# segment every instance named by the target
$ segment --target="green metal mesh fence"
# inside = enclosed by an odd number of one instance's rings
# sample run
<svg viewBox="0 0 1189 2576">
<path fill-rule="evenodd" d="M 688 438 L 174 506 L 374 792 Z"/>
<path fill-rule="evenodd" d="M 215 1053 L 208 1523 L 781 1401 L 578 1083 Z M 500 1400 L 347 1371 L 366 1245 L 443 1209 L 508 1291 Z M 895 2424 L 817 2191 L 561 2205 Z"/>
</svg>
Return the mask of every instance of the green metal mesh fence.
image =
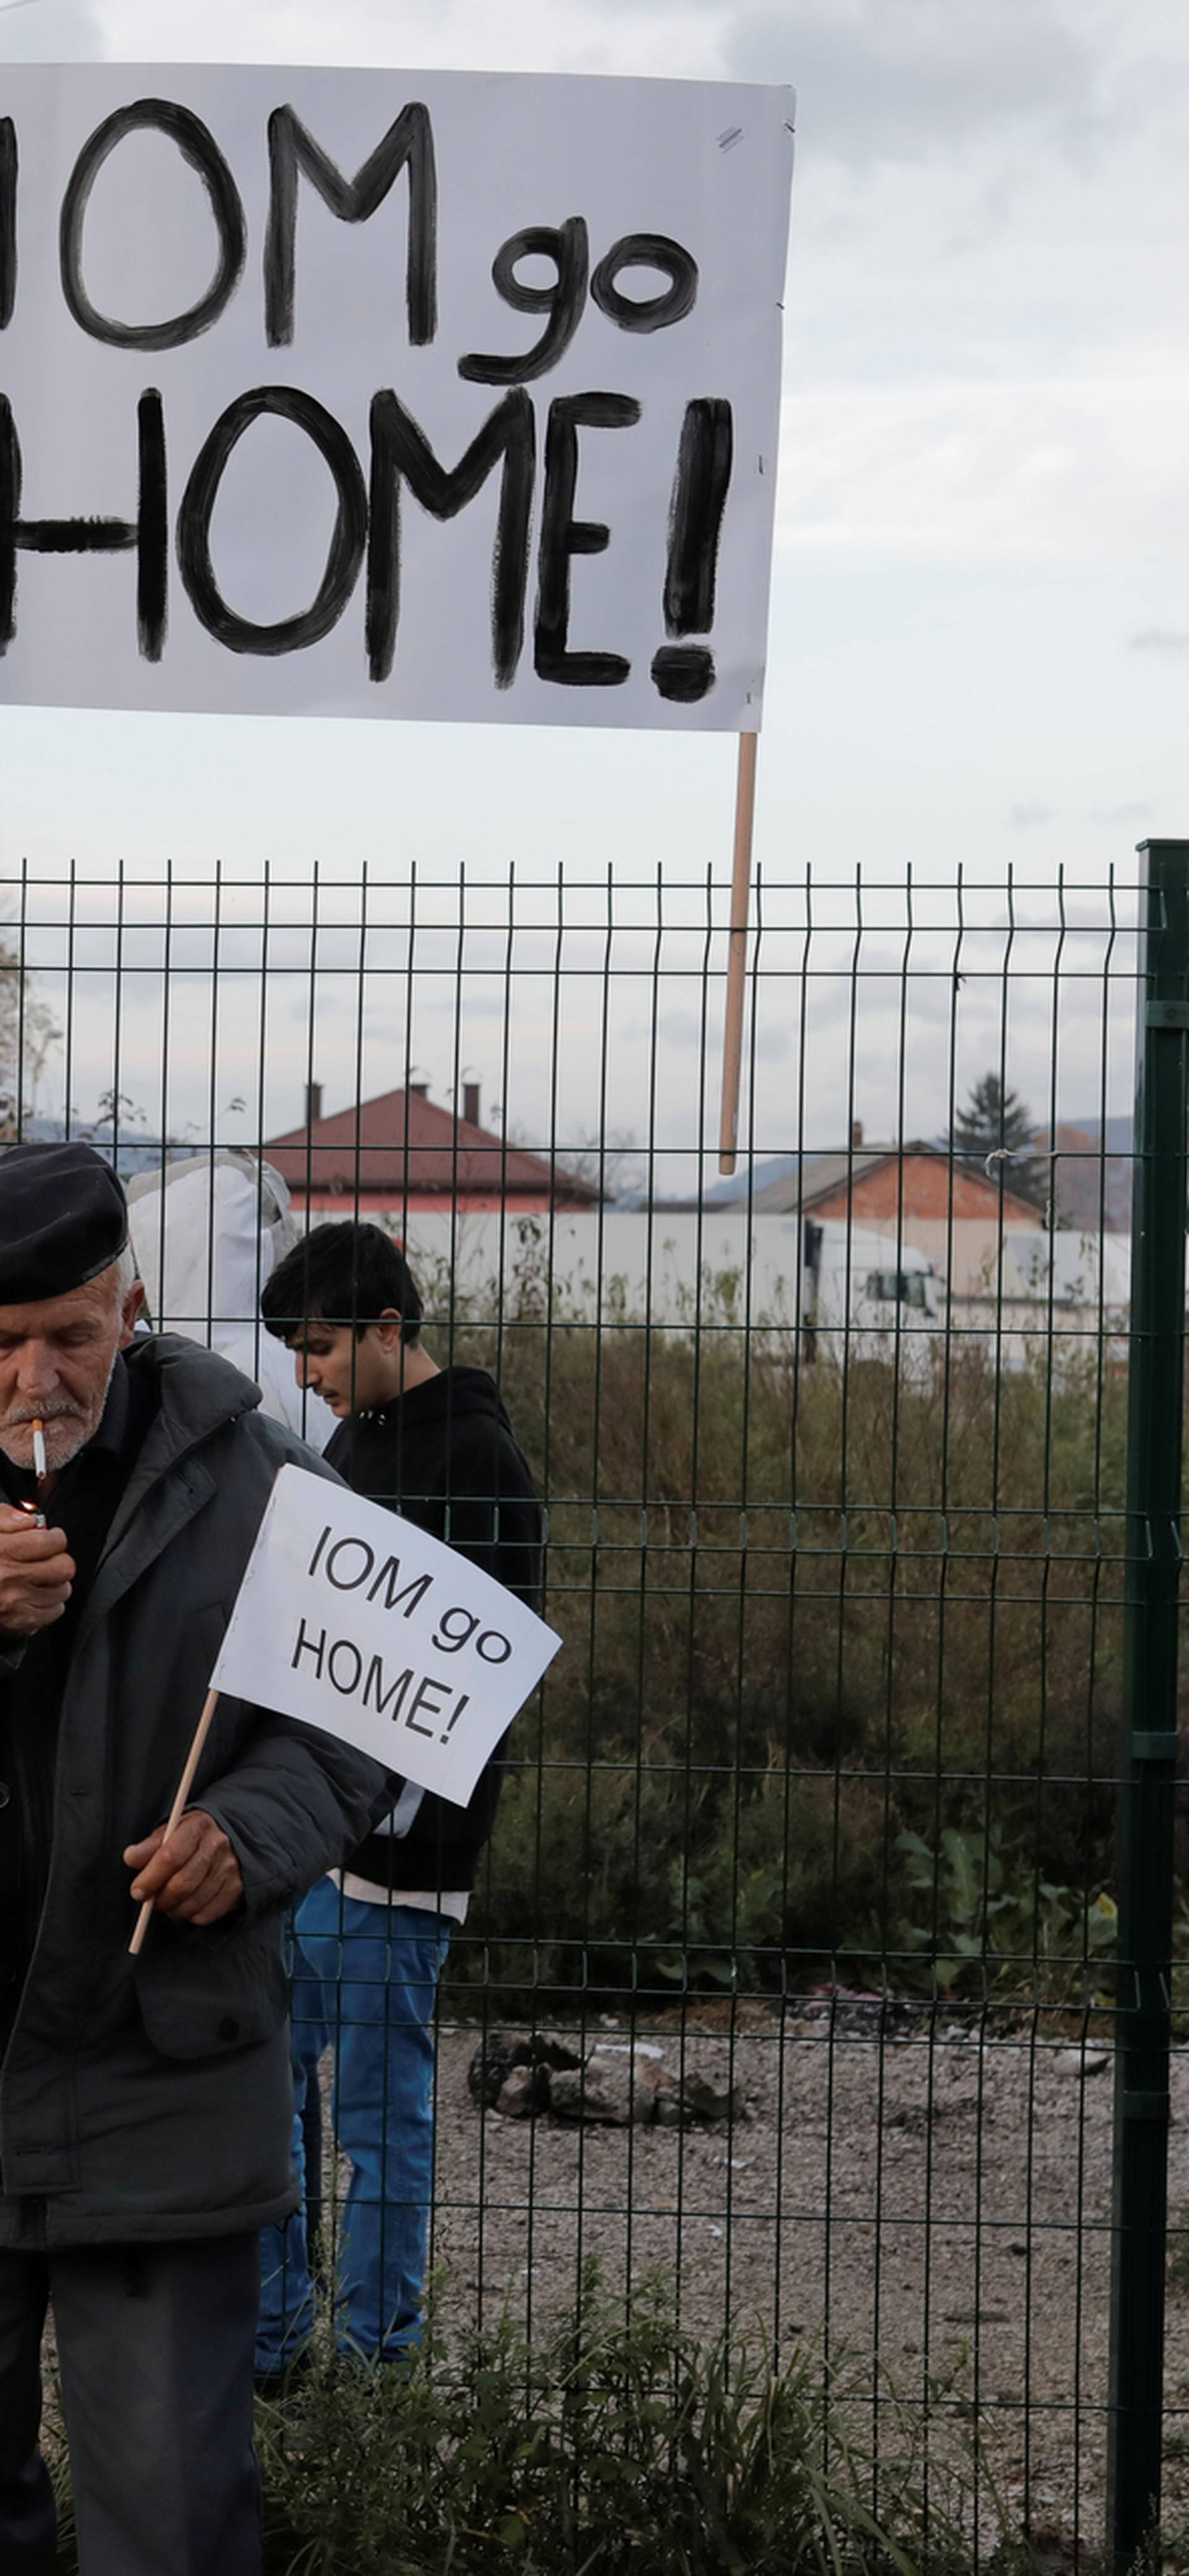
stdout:
<svg viewBox="0 0 1189 2576">
<path fill-rule="evenodd" d="M 923 2403 L 938 2475 L 973 2425 L 1012 2518 L 1097 2539 L 1106 2471 L 1134 1029 L 1140 884 L 758 876 L 753 888 L 740 1171 L 724 1196 L 715 1164 L 728 888 L 662 866 L 653 878 L 381 875 L 24 879 L 13 887 L 0 1001 L 12 1133 L 89 1132 L 132 1174 L 189 1158 L 214 1181 L 227 1148 L 279 1164 L 301 1221 L 367 1214 L 403 1242 L 426 1299 L 425 1344 L 441 1364 L 489 1368 L 538 1484 L 548 1527 L 545 1609 L 565 1647 L 513 1733 L 501 1806 L 438 1996 L 431 2240 L 445 2330 L 508 2311 L 538 2331 L 573 2297 L 591 2255 L 614 2289 L 663 2273 L 685 2323 L 843 2354 L 875 2454 L 899 2397 Z M 258 1279 L 224 1311 L 216 1230 L 180 1285 L 166 1260 L 167 1193 L 145 1189 L 168 1325 L 255 1349 Z M 1178 2507 L 1189 2381 L 1189 2164 L 1173 2125 L 1167 2506 Z M 331 2249 L 347 2175 L 327 2130 L 322 2192 Z"/>
</svg>

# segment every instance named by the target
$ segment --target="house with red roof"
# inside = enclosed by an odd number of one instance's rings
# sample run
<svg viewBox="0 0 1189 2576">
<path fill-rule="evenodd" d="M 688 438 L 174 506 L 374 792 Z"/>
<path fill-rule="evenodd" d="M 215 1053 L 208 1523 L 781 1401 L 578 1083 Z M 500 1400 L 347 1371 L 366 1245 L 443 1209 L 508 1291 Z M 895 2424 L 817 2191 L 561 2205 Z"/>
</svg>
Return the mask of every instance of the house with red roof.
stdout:
<svg viewBox="0 0 1189 2576">
<path fill-rule="evenodd" d="M 582 1210 L 598 1205 L 599 1189 L 553 1162 L 484 1129 L 479 1122 L 479 1085 L 466 1083 L 462 1117 L 430 1100 L 427 1084 L 415 1083 L 327 1115 L 321 1113 L 321 1085 L 310 1085 L 306 1120 L 301 1126 L 264 1142 L 262 1153 L 286 1181 L 295 1211 L 328 1215 L 393 1215 L 453 1208 L 463 1212 L 504 1211 L 511 1216 L 557 1209 Z"/>
<path fill-rule="evenodd" d="M 1044 1206 L 1010 1188 L 1010 1162 L 994 1165 L 991 1171 L 924 1141 L 865 1146 L 862 1126 L 855 1121 L 849 1148 L 788 1159 L 775 1178 L 752 1188 L 745 1204 L 751 1217 L 798 1214 L 804 1219 L 862 1229 L 911 1246 L 929 1259 L 957 1298 L 984 1293 L 986 1278 L 995 1278 L 1006 1228 L 1044 1237 Z"/>
</svg>

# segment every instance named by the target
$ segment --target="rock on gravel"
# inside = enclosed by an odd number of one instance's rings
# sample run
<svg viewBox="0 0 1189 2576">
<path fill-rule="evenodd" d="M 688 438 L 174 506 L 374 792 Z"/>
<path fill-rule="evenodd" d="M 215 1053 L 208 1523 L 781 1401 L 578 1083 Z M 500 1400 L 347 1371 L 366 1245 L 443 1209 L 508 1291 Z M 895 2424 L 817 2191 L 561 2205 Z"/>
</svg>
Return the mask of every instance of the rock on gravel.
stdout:
<svg viewBox="0 0 1189 2576">
<path fill-rule="evenodd" d="M 549 2101 L 549 2072 L 554 2069 L 577 2069 L 583 2062 L 582 2056 L 551 2032 L 518 2033 L 492 2028 L 485 2032 L 471 2059 L 466 2080 L 473 2100 L 482 2107 L 496 2108 L 502 2091 L 513 2071 L 530 2067 L 534 2072 L 532 2108 L 544 2108 Z"/>
</svg>

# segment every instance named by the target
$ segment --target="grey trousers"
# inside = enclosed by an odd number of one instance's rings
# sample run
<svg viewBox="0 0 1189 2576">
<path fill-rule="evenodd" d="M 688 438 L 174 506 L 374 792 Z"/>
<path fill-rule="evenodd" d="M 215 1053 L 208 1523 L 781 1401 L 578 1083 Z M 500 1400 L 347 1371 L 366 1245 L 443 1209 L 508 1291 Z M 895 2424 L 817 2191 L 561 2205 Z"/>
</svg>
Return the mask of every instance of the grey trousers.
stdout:
<svg viewBox="0 0 1189 2576">
<path fill-rule="evenodd" d="M 41 2341 L 47 2305 L 52 2305 L 83 2576 L 259 2576 L 261 2560 L 259 2479 L 253 2444 L 253 2348 L 259 2290 L 258 2239 L 255 2234 L 177 2244 L 82 2248 L 42 2255 L 0 2250 L 0 2568 L 5 2576 L 53 2576 L 55 2536 L 49 2477 L 38 2447 L 41 2406 Z"/>
</svg>

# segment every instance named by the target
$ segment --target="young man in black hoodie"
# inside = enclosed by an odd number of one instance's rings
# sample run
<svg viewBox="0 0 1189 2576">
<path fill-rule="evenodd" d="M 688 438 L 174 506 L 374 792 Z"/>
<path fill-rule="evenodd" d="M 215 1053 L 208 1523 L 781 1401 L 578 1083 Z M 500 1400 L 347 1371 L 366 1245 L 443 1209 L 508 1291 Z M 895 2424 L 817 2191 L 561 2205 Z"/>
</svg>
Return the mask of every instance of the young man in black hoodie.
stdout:
<svg viewBox="0 0 1189 2576">
<path fill-rule="evenodd" d="M 327 2045 L 336 2051 L 335 2126 L 353 2170 L 338 2245 L 337 2336 L 342 2349 L 396 2360 L 419 2336 L 433 2164 L 433 2015 L 438 1979 L 453 1927 L 464 1919 L 480 1856 L 494 1820 L 503 1771 L 497 1752 L 464 1809 L 408 1783 L 383 1824 L 304 1899 L 297 1913 L 293 2008 L 295 2085 L 299 2113 Z M 540 1581 L 541 1516 L 532 1481 L 491 1376 L 478 1368 L 437 1365 L 420 1343 L 421 1298 L 401 1251 L 378 1226 L 349 1221 L 319 1225 L 280 1262 L 260 1300 L 267 1329 L 294 1350 L 298 1380 L 329 1403 L 340 1422 L 324 1453 L 353 1489 L 415 1521 L 536 1608 Z M 309 2336 L 313 2306 L 304 2210 L 265 2240 L 257 2376 L 275 2384 Z"/>
</svg>

